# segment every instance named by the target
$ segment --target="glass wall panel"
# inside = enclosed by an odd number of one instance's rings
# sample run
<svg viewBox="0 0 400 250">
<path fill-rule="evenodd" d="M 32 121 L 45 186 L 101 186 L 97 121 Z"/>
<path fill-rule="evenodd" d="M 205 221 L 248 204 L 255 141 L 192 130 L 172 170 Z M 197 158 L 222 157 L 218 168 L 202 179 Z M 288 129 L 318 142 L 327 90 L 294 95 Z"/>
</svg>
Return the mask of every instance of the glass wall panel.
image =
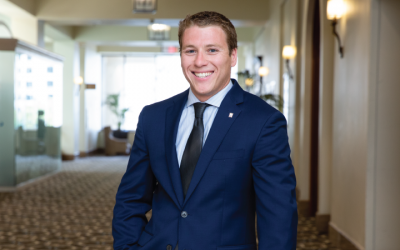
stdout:
<svg viewBox="0 0 400 250">
<path fill-rule="evenodd" d="M 16 142 L 16 184 L 41 176 L 59 169 L 61 162 L 61 157 L 60 140 L 62 120 L 62 62 L 25 50 L 17 50 L 15 61 L 14 119 Z"/>
<path fill-rule="evenodd" d="M 60 143 L 62 119 L 62 81 L 63 63 L 61 57 L 45 50 L 14 39 L 0 39 L 0 170 L 0 188 L 12 189 L 22 183 L 58 170 L 61 166 L 61 152 Z"/>
</svg>

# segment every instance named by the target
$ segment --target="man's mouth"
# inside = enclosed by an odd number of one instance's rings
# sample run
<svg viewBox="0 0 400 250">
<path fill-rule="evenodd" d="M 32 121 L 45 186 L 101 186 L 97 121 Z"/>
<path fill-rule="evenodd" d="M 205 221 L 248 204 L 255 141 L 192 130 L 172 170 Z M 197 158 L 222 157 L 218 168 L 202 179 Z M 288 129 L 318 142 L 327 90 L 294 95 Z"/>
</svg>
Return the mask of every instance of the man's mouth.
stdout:
<svg viewBox="0 0 400 250">
<path fill-rule="evenodd" d="M 205 78 L 211 75 L 212 74 L 214 73 L 212 72 L 201 72 L 203 73 L 192 72 L 195 76 L 201 78 Z"/>
</svg>

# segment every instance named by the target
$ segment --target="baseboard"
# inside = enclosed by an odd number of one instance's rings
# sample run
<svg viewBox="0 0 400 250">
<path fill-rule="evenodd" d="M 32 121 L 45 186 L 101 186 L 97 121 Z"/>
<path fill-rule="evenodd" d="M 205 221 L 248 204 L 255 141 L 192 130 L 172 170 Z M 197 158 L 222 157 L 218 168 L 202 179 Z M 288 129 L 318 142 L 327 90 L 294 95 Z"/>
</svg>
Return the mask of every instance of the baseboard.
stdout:
<svg viewBox="0 0 400 250">
<path fill-rule="evenodd" d="M 302 200 L 298 201 L 298 211 L 299 215 L 304 217 L 308 217 L 312 216 L 310 214 L 310 201 L 308 200 Z"/>
<path fill-rule="evenodd" d="M 326 234 L 328 233 L 329 229 L 330 215 L 328 214 L 317 214 L 316 217 L 316 226 L 319 233 Z"/>
<path fill-rule="evenodd" d="M 82 158 L 90 156 L 100 155 L 104 155 L 105 151 L 105 150 L 101 148 L 97 148 L 97 149 L 92 150 L 88 152 L 83 152 L 82 150 L 79 154 L 79 157 Z"/>
<path fill-rule="evenodd" d="M 105 153 L 105 149 L 103 148 L 98 148 L 96 149 L 91 151 L 90 150 L 88 154 L 89 156 L 98 155 L 104 155 Z"/>
<path fill-rule="evenodd" d="M 78 157 L 80 158 L 84 158 L 88 156 L 88 153 L 86 152 L 80 151 Z"/>
<path fill-rule="evenodd" d="M 330 246 L 337 248 L 348 250 L 365 250 L 365 248 L 355 241 L 347 234 L 344 232 L 336 225 L 332 222 L 330 222 L 329 225 L 329 237 L 332 245 Z"/>
<path fill-rule="evenodd" d="M 66 154 L 62 154 L 62 161 L 71 161 L 75 159 L 75 156 L 73 155 Z"/>
</svg>

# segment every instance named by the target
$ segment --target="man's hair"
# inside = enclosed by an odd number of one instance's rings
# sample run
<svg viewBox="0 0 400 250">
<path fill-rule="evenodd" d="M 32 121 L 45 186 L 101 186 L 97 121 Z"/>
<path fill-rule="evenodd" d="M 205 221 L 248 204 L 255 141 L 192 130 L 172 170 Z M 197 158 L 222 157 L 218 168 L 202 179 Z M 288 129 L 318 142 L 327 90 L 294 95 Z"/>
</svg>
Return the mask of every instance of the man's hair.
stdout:
<svg viewBox="0 0 400 250">
<path fill-rule="evenodd" d="M 229 50 L 229 55 L 231 55 L 232 51 L 237 48 L 237 36 L 235 28 L 229 19 L 223 15 L 219 13 L 211 11 L 204 11 L 191 15 L 187 15 L 185 19 L 181 20 L 179 24 L 179 29 L 178 33 L 179 41 L 180 48 L 179 49 L 181 53 L 182 47 L 182 40 L 184 32 L 187 28 L 194 26 L 202 27 L 213 26 L 219 26 L 225 33 Z"/>
</svg>

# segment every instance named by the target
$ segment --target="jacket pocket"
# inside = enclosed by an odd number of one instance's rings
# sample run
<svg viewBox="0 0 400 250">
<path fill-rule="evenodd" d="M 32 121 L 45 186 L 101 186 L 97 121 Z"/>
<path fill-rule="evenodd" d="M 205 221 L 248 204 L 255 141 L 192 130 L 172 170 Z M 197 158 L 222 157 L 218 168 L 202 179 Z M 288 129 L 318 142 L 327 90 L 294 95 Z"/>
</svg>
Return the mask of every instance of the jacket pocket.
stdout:
<svg viewBox="0 0 400 250">
<path fill-rule="evenodd" d="M 242 158 L 244 155 L 244 149 L 237 149 L 239 150 L 227 151 L 219 151 L 214 154 L 213 160 L 234 159 L 232 158 Z"/>
<path fill-rule="evenodd" d="M 249 244 L 245 245 L 229 246 L 223 246 L 217 247 L 217 250 L 256 250 L 256 245 L 252 244 Z"/>
<path fill-rule="evenodd" d="M 150 241 L 153 236 L 153 235 L 146 232 L 147 231 L 142 231 L 142 233 L 139 239 L 138 244 L 138 245 L 143 246 L 149 241 Z"/>
</svg>

